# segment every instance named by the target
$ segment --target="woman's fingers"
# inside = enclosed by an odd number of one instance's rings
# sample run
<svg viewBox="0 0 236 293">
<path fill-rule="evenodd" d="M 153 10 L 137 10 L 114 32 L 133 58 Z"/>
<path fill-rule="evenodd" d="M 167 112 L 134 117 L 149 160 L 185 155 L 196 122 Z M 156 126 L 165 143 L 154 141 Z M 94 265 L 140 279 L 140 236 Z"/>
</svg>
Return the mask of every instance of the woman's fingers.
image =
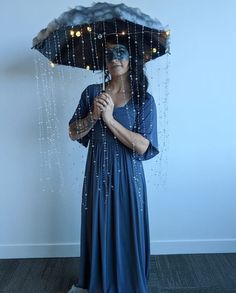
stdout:
<svg viewBox="0 0 236 293">
<path fill-rule="evenodd" d="M 97 102 L 105 107 L 105 105 L 106 107 L 108 103 L 102 99 L 99 99 Z"/>
<path fill-rule="evenodd" d="M 98 99 L 96 97 L 94 100 L 94 104 L 97 109 L 100 110 L 100 104 L 98 103 Z"/>
<path fill-rule="evenodd" d="M 104 94 L 106 97 L 106 101 L 110 102 L 108 103 L 111 104 L 113 105 L 114 104 L 112 98 L 108 93 L 104 93 Z"/>
<path fill-rule="evenodd" d="M 104 93 L 98 98 L 98 101 L 101 101 L 104 106 L 109 105 L 110 100 L 108 96 Z"/>
<path fill-rule="evenodd" d="M 108 100 L 109 100 L 112 105 L 113 103 L 113 101 L 110 95 L 108 95 Z"/>
<path fill-rule="evenodd" d="M 104 110 L 104 109 L 106 105 L 100 98 L 98 101 L 97 99 L 97 103 L 96 101 L 98 107 L 99 107 L 100 110 Z"/>
<path fill-rule="evenodd" d="M 95 98 L 95 102 L 98 106 L 101 111 L 104 111 L 106 107 L 106 106 L 110 105 L 114 105 L 113 102 L 113 101 L 110 95 L 106 93 L 102 93 L 101 95 Z"/>
</svg>

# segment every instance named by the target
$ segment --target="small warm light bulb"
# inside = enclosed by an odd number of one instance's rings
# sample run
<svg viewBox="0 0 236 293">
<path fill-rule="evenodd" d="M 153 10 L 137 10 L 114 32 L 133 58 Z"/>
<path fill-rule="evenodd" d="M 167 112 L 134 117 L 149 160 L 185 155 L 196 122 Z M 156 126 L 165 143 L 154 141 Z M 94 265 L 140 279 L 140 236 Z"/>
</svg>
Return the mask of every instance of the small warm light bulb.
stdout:
<svg viewBox="0 0 236 293">
<path fill-rule="evenodd" d="M 165 32 L 168 37 L 170 34 L 170 30 L 169 30 Z"/>
<path fill-rule="evenodd" d="M 86 67 L 87 70 L 90 70 L 90 66 L 88 64 Z"/>
<path fill-rule="evenodd" d="M 81 32 L 79 31 L 77 31 L 76 34 L 77 37 L 80 37 L 81 36 Z"/>
<path fill-rule="evenodd" d="M 92 28 L 88 26 L 87 29 L 90 33 L 92 30 Z"/>
<path fill-rule="evenodd" d="M 156 53 L 157 51 L 156 47 L 155 49 L 154 47 L 152 50 L 153 53 Z"/>
<path fill-rule="evenodd" d="M 74 37 L 74 33 L 76 33 L 72 30 L 71 29 L 70 34 L 73 38 Z"/>
<path fill-rule="evenodd" d="M 122 35 L 125 35 L 125 31 L 122 31 Z"/>
<path fill-rule="evenodd" d="M 55 64 L 54 63 L 50 61 L 50 65 L 53 69 L 55 66 Z"/>
</svg>

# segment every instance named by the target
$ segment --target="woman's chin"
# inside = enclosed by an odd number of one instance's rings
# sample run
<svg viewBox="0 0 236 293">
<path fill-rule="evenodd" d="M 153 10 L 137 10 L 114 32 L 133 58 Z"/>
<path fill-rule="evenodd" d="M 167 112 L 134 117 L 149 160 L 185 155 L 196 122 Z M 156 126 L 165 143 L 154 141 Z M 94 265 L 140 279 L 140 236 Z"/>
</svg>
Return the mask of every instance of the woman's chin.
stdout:
<svg viewBox="0 0 236 293">
<path fill-rule="evenodd" d="M 112 70 L 111 69 L 110 74 L 115 77 L 120 76 L 121 76 L 127 73 L 127 72 L 122 69 L 124 68 L 118 68 L 120 69 L 116 68 L 118 69 Z"/>
</svg>

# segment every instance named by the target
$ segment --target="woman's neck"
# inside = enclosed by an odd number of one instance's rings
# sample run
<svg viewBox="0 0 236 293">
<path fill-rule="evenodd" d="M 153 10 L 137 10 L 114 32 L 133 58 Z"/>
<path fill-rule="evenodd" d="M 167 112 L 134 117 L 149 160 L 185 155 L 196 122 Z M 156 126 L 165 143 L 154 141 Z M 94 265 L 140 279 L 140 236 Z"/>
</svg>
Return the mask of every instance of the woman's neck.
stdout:
<svg viewBox="0 0 236 293">
<path fill-rule="evenodd" d="M 123 79 L 119 76 L 117 77 L 113 77 L 111 81 L 108 82 L 108 86 L 110 90 L 111 90 L 113 94 L 121 93 L 125 93 L 130 92 L 130 84 L 127 79 L 121 80 Z"/>
</svg>

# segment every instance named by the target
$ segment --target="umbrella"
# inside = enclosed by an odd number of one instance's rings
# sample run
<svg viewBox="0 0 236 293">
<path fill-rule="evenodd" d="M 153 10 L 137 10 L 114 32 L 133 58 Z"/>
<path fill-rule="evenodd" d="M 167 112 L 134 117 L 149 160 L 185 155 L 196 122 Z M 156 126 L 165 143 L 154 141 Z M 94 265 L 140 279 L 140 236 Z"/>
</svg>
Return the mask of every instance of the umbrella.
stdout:
<svg viewBox="0 0 236 293">
<path fill-rule="evenodd" d="M 60 17 L 54 20 L 48 24 L 47 28 L 41 30 L 33 40 L 33 48 L 37 50 L 50 60 L 52 64 L 59 64 L 87 69 L 88 70 L 104 70 L 104 57 L 106 45 L 110 38 L 117 39 L 117 43 L 122 43 L 129 47 L 130 53 L 136 54 L 136 56 L 143 57 L 143 63 L 169 53 L 169 29 L 163 27 L 157 19 L 153 19 L 143 13 L 137 8 L 131 8 L 122 3 L 117 5 L 104 2 L 105 3 L 94 3 L 91 7 L 76 6 L 75 8 L 63 13 Z"/>
</svg>

